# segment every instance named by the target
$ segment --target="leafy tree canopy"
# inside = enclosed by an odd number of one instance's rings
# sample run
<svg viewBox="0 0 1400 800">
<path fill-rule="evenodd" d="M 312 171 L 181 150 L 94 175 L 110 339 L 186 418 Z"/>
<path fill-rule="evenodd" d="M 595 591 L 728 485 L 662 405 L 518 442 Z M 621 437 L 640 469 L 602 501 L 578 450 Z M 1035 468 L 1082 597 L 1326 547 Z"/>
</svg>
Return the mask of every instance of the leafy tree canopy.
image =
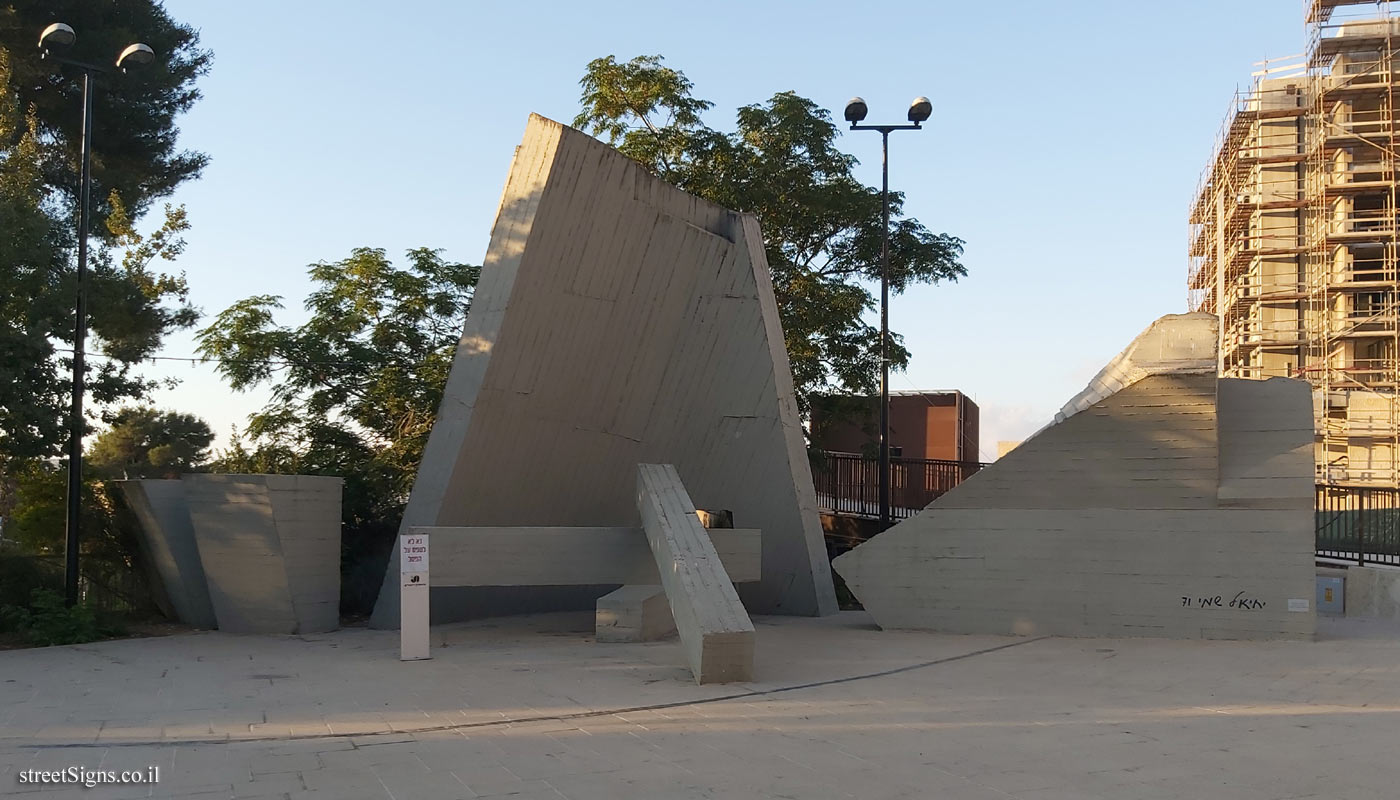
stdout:
<svg viewBox="0 0 1400 800">
<path fill-rule="evenodd" d="M 311 319 L 296 328 L 277 324 L 275 316 L 282 306 L 279 296 L 251 296 L 225 309 L 199 335 L 201 355 L 219 360 L 219 372 L 237 390 L 270 385 L 273 397 L 212 466 L 216 471 L 327 474 L 345 477 L 345 609 L 369 609 L 383 573 L 382 549 L 391 541 L 436 414 L 480 268 L 446 261 L 439 251 L 423 248 L 408 251 L 406 268 L 394 267 L 382 249 L 357 248 L 344 260 L 312 264 L 308 271 L 315 288 L 305 303 Z"/>
<path fill-rule="evenodd" d="M 0 232 L 0 401 L 0 493 L 0 508 L 6 507 L 18 461 L 56 456 L 63 449 L 73 337 L 81 103 L 81 76 L 72 68 L 39 58 L 38 35 L 51 22 L 62 21 L 75 28 L 79 39 L 67 56 L 100 65 L 111 64 L 120 50 L 134 40 L 150 44 L 157 53 L 156 62 L 143 69 L 97 77 L 94 88 L 92 230 L 95 240 L 86 284 L 93 349 L 102 355 L 87 362 L 91 398 L 99 405 L 143 397 L 154 384 L 134 372 L 134 365 L 154 352 L 167 332 L 192 325 L 199 315 L 188 303 L 184 276 L 161 274 L 154 263 L 175 258 L 183 248 L 182 233 L 190 227 L 183 209 L 166 206 L 164 219 L 154 233 L 138 233 L 137 224 L 151 204 L 200 172 L 206 156 L 176 149 L 176 118 L 199 98 L 194 81 L 208 70 L 211 54 L 198 48 L 197 32 L 171 19 L 157 0 L 13 0 L 0 4 Z"/>
<path fill-rule="evenodd" d="M 279 296 L 260 295 L 241 300 L 219 314 L 199 335 L 199 353 L 220 362 L 219 371 L 236 390 L 266 384 L 272 387 L 272 403 L 250 418 L 246 434 L 267 453 L 333 473 L 343 456 L 330 454 L 348 444 L 351 450 L 374 454 L 374 459 L 394 472 L 392 493 L 405 496 L 435 415 L 480 268 L 446 261 L 438 251 L 422 248 L 409 251 L 407 269 L 395 268 L 382 249 L 356 248 L 346 260 L 313 264 L 308 271 L 315 288 L 305 303 L 311 319 L 297 328 L 277 325 L 273 316 L 282 306 Z"/>
<path fill-rule="evenodd" d="M 824 388 L 861 395 L 877 390 L 879 377 L 879 331 L 861 320 L 862 313 L 877 306 L 868 282 L 879 280 L 882 225 L 880 191 L 860 183 L 852 173 L 858 161 L 836 148 L 837 132 L 826 110 L 792 92 L 775 93 L 767 102 L 739 108 L 735 131 L 726 133 L 708 128 L 700 117 L 712 104 L 691 96 L 692 84 L 681 72 L 665 66 L 660 56 L 642 56 L 623 63 L 611 56 L 590 61 L 582 80 L 581 111 L 573 123 L 609 142 L 665 180 L 716 203 L 759 216 L 799 399 L 804 404 L 811 393 Z M 959 260 L 964 242 L 952 235 L 931 232 L 916 219 L 902 215 L 903 194 L 891 192 L 890 284 L 896 294 L 913 284 L 955 280 L 967 273 Z M 892 334 L 891 365 L 903 369 L 910 354 Z"/>
<path fill-rule="evenodd" d="M 111 421 L 111 427 L 99 434 L 92 444 L 86 458 L 94 474 L 105 479 L 174 478 L 184 473 L 196 471 L 205 463 L 214 435 L 206 422 L 192 415 L 171 411 L 162 411 L 149 407 L 127 407 L 116 412 Z"/>
<path fill-rule="evenodd" d="M 198 31 L 171 18 L 158 0 L 11 0 L 0 5 L 0 48 L 8 62 L 3 86 L 15 107 L 35 118 L 43 182 L 70 208 L 76 208 L 81 122 L 81 74 L 71 67 L 40 59 L 37 45 L 40 32 L 53 22 L 64 22 L 75 29 L 78 39 L 62 56 L 100 66 L 113 66 L 117 55 L 128 45 L 138 41 L 154 48 L 155 62 L 127 72 L 98 76 L 94 101 L 92 165 L 94 220 L 104 219 L 112 210 L 107 201 L 115 190 L 133 218 L 140 218 L 154 200 L 169 195 L 181 183 L 198 175 L 207 162 L 207 155 L 178 149 L 176 119 L 201 97 L 195 82 L 210 69 L 212 52 L 199 48 Z M 23 132 L 11 131 L 0 139 L 0 146 L 13 147 Z M 100 224 L 92 232 L 103 236 Z"/>
</svg>

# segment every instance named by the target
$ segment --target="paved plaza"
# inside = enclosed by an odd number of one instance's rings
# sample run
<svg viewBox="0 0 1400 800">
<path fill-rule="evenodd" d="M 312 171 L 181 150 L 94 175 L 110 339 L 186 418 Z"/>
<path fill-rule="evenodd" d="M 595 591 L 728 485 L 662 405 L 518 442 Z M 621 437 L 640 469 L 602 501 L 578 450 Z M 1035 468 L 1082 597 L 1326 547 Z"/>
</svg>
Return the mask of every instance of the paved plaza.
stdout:
<svg viewBox="0 0 1400 800">
<path fill-rule="evenodd" d="M 586 632 L 592 616 L 552 615 L 435 627 L 432 662 L 400 663 L 396 632 L 355 629 L 304 637 L 239 636 L 212 632 L 0 653 L 0 795 L 27 798 L 474 798 L 609 800 L 632 798 L 902 798 L 1056 800 L 1151 798 L 1393 800 L 1400 791 L 1400 638 L 1393 629 L 1346 620 L 1322 620 L 1319 641 L 1278 643 L 961 636 L 876 630 L 862 612 L 820 619 L 758 618 L 757 682 L 696 687 L 677 641 L 601 645 Z M 20 784 L 19 772 L 76 766 L 96 771 L 159 768 L 159 784 L 84 787 Z"/>
</svg>

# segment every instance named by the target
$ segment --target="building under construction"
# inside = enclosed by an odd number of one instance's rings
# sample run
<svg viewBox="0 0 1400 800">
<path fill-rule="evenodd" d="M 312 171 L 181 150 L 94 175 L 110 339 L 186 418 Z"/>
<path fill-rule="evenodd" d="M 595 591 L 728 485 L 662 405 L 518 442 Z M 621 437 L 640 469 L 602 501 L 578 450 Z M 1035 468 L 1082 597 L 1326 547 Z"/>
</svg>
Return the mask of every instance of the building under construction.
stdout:
<svg viewBox="0 0 1400 800">
<path fill-rule="evenodd" d="M 1189 307 L 1220 316 L 1220 371 L 1225 377 L 1302 377 L 1315 385 L 1317 482 L 1337 486 L 1400 486 L 1400 409 L 1397 405 L 1400 277 L 1400 204 L 1397 200 L 1397 49 L 1400 45 L 1400 17 L 1392 19 L 1388 1 L 1309 0 L 1305 8 L 1309 42 L 1303 56 L 1263 64 L 1247 91 L 1237 92 L 1190 212 Z"/>
</svg>

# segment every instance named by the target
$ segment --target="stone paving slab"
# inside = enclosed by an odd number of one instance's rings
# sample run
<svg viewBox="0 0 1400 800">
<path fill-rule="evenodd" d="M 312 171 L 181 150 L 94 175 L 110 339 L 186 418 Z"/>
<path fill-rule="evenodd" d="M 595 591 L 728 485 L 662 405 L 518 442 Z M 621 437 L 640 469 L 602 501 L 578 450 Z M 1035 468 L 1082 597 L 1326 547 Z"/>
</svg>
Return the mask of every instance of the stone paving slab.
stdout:
<svg viewBox="0 0 1400 800">
<path fill-rule="evenodd" d="M 760 618 L 755 683 L 694 686 L 678 641 L 594 645 L 591 614 L 524 617 L 434 628 L 433 661 L 399 663 L 395 632 L 351 629 L 316 636 L 268 637 L 207 633 L 0 653 L 0 797 L 111 800 L 123 798 L 495 798 L 570 800 L 630 798 L 950 798 L 954 800 L 1063 800 L 1152 798 L 1394 800 L 1396 737 L 1400 727 L 1400 628 L 1325 621 L 1319 641 L 1271 643 L 985 637 L 876 630 L 862 613 L 820 619 Z M 20 785 L 19 770 L 73 767 L 101 770 L 160 768 L 160 784 L 92 787 Z"/>
</svg>

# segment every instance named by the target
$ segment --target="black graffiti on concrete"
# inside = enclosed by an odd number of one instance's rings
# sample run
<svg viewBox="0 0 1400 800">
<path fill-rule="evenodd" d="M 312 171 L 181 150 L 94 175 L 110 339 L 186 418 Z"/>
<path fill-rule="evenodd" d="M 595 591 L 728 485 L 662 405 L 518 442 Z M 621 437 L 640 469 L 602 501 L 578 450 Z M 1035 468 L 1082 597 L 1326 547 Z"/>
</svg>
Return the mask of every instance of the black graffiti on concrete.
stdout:
<svg viewBox="0 0 1400 800">
<path fill-rule="evenodd" d="M 1210 597 L 1199 597 L 1181 596 L 1182 607 L 1213 608 L 1234 608 L 1248 611 L 1265 609 L 1267 602 L 1263 600 L 1248 596 L 1246 591 L 1239 591 L 1227 602 L 1222 595 L 1218 595 Z"/>
</svg>

